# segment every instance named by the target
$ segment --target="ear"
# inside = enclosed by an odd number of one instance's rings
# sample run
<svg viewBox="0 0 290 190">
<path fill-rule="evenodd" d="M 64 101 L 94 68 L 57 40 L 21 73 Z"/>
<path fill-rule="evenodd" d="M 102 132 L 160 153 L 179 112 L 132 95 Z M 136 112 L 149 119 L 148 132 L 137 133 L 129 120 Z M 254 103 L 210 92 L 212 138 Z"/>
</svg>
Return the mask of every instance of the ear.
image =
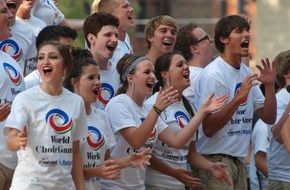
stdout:
<svg viewBox="0 0 290 190">
<path fill-rule="evenodd" d="M 161 77 L 166 79 L 169 78 L 169 73 L 166 71 L 162 71 L 161 73 Z"/>
<path fill-rule="evenodd" d="M 194 53 L 198 53 L 199 51 L 198 46 L 196 45 L 191 45 L 190 48 L 190 52 Z"/>
<path fill-rule="evenodd" d="M 149 42 L 152 43 L 153 39 L 152 40 L 153 36 L 149 35 L 146 36 L 146 37 Z"/>
<path fill-rule="evenodd" d="M 128 83 L 132 83 L 134 80 L 133 79 L 133 75 L 129 74 L 128 73 L 127 78 Z"/>
<path fill-rule="evenodd" d="M 78 81 L 74 78 L 72 78 L 71 81 L 71 85 L 73 86 L 78 85 Z"/>
<path fill-rule="evenodd" d="M 92 34 L 90 32 L 87 36 L 87 38 L 89 42 L 89 43 L 92 45 L 90 46 L 95 45 L 95 41 L 96 37 Z"/>
<path fill-rule="evenodd" d="M 227 44 L 229 42 L 229 38 L 221 37 L 219 38 L 220 42 L 221 42 L 225 44 Z"/>
</svg>

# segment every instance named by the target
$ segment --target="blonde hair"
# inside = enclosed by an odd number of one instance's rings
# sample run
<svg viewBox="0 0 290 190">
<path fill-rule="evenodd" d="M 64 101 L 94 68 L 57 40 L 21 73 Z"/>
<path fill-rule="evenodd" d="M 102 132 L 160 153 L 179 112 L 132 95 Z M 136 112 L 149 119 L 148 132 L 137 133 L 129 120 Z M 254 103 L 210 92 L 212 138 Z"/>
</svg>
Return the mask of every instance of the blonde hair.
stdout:
<svg viewBox="0 0 290 190">
<path fill-rule="evenodd" d="M 91 14 L 97 12 L 98 12 L 98 7 L 100 0 L 94 0 L 91 6 Z"/>
</svg>

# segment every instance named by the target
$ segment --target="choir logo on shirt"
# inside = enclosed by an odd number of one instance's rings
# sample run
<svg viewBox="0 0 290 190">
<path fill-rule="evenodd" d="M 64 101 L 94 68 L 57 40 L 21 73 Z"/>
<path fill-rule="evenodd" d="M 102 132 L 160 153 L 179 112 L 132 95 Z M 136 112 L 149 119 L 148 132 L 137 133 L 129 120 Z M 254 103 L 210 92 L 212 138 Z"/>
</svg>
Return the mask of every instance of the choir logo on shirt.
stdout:
<svg viewBox="0 0 290 190">
<path fill-rule="evenodd" d="M 102 83 L 101 86 L 101 87 L 98 93 L 98 98 L 100 102 L 104 105 L 108 105 L 107 104 L 112 97 L 113 99 L 113 97 L 115 93 L 113 88 L 110 84 L 106 83 Z"/>
<path fill-rule="evenodd" d="M 91 126 L 88 126 L 88 131 L 89 135 L 86 138 L 88 144 L 93 150 L 97 150 L 101 148 L 105 143 L 105 139 L 101 132 L 95 127 Z"/>
<path fill-rule="evenodd" d="M 20 72 L 16 70 L 13 66 L 7 63 L 3 63 L 3 67 L 5 71 L 12 83 L 16 86 L 17 86 L 21 83 L 22 79 Z"/>
<path fill-rule="evenodd" d="M 188 124 L 190 120 L 187 115 L 183 112 L 179 111 L 177 111 L 174 116 L 178 123 L 180 127 L 180 128 L 184 128 L 186 124 L 187 125 Z"/>
<path fill-rule="evenodd" d="M 50 125 L 54 130 L 56 133 L 61 134 L 67 133 L 67 132 L 71 130 L 73 125 L 71 117 L 70 119 L 67 114 L 63 111 L 59 109 L 51 109 L 46 115 L 46 122 L 50 124 Z"/>
<path fill-rule="evenodd" d="M 150 142 L 154 141 L 157 137 L 157 132 L 156 125 L 155 125 L 153 130 L 151 132 L 148 139 Z M 142 122 L 146 119 L 144 118 L 140 118 Z"/>
<path fill-rule="evenodd" d="M 16 42 L 12 39 L 7 39 L 5 40 L 0 43 L 0 47 L 1 51 L 5 52 L 11 56 L 14 60 L 19 61 L 23 55 L 23 51 L 22 50 Z"/>
<path fill-rule="evenodd" d="M 236 97 L 239 92 L 241 87 L 241 85 L 243 83 L 238 83 L 235 88 L 235 95 Z M 246 106 L 247 101 L 247 97 L 245 97 L 240 105 L 244 106 L 245 104 Z"/>
</svg>

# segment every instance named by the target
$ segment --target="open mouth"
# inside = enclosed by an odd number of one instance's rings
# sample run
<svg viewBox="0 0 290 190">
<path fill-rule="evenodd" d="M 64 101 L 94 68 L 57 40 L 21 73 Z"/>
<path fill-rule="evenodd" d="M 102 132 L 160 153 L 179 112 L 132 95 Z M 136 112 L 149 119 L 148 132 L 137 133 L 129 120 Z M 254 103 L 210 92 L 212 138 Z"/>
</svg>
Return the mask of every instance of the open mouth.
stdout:
<svg viewBox="0 0 290 190">
<path fill-rule="evenodd" d="M 7 2 L 6 5 L 7 6 L 9 10 L 15 10 L 16 6 L 16 3 L 14 2 Z"/>
<path fill-rule="evenodd" d="M 244 48 L 249 48 L 249 41 L 245 41 L 241 43 L 241 47 Z"/>
<path fill-rule="evenodd" d="M 109 44 L 108 46 L 107 44 L 107 49 L 112 52 L 115 50 L 116 46 L 112 45 L 114 44 Z"/>
<path fill-rule="evenodd" d="M 95 88 L 94 90 L 93 88 L 93 92 L 96 96 L 97 94 L 98 96 L 99 88 Z"/>
<path fill-rule="evenodd" d="M 172 42 L 167 40 L 163 42 L 163 45 L 167 46 L 171 46 L 172 44 Z"/>
<path fill-rule="evenodd" d="M 183 78 L 188 79 L 189 79 L 189 73 L 183 73 Z"/>
<path fill-rule="evenodd" d="M 52 68 L 50 67 L 44 67 L 43 70 L 43 72 L 45 76 L 49 75 L 52 71 Z"/>
<path fill-rule="evenodd" d="M 151 89 L 154 87 L 154 83 L 149 82 L 145 84 L 147 85 L 146 86 Z"/>
</svg>

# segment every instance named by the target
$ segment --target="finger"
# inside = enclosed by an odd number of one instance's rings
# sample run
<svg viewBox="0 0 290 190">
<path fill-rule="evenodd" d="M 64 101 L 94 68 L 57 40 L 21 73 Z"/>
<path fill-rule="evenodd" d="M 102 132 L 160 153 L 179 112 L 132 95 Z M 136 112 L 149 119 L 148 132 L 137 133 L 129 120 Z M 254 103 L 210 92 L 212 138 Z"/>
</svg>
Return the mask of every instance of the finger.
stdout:
<svg viewBox="0 0 290 190">
<path fill-rule="evenodd" d="M 145 155 L 149 153 L 150 153 L 151 149 L 149 148 L 147 148 L 145 149 L 140 153 Z"/>
</svg>

